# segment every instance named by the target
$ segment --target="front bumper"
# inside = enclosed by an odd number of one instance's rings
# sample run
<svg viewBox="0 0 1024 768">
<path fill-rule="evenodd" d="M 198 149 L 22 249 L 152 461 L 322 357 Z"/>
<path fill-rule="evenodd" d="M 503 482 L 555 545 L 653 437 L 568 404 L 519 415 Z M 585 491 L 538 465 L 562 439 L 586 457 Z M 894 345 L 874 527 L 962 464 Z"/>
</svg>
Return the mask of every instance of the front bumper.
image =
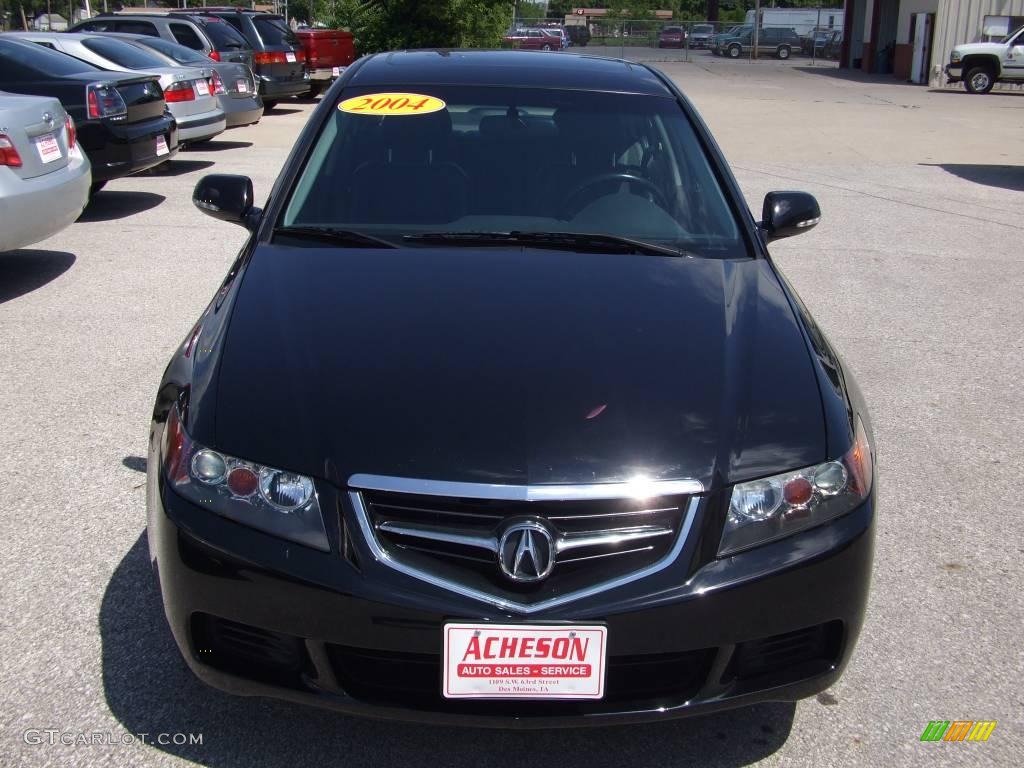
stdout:
<svg viewBox="0 0 1024 768">
<path fill-rule="evenodd" d="M 849 659 L 862 624 L 871 573 L 874 527 L 874 498 L 838 520 L 780 541 L 720 560 L 708 555 L 708 538 L 698 533 L 714 529 L 715 502 L 703 500 L 690 539 L 675 563 L 657 575 L 524 618 L 410 578 L 376 561 L 360 536 L 346 495 L 330 488 L 321 489 L 320 499 L 333 551 L 321 553 L 249 529 L 188 502 L 169 490 L 154 472 L 150 475 L 148 536 L 169 623 L 182 654 L 194 673 L 208 684 L 234 694 L 271 696 L 367 716 L 437 723 L 520 728 L 591 725 L 660 720 L 768 701 L 798 700 L 824 690 L 837 680 Z M 604 623 L 608 628 L 608 682 L 606 699 L 598 701 L 451 701 L 440 696 L 442 627 L 448 621 Z M 779 643 L 793 645 L 787 664 L 750 665 Z M 230 641 L 240 634 L 250 650 L 254 639 L 267 650 L 263 657 L 237 656 Z M 636 688 L 636 670 L 654 673 L 654 687 Z M 159 457 L 151 453 L 150 467 L 158 466 Z"/>
<path fill-rule="evenodd" d="M 57 171 L 28 179 L 20 179 L 9 168 L 0 168 L 0 252 L 24 247 L 45 239 L 67 227 L 79 217 L 87 203 L 92 179 L 89 160 L 78 147 L 72 153 L 66 166 Z"/>
<path fill-rule="evenodd" d="M 947 83 L 952 83 L 961 82 L 963 78 L 963 69 L 962 65 L 958 63 L 959 64 L 950 64 L 946 65 L 945 70 L 947 77 Z"/>
</svg>

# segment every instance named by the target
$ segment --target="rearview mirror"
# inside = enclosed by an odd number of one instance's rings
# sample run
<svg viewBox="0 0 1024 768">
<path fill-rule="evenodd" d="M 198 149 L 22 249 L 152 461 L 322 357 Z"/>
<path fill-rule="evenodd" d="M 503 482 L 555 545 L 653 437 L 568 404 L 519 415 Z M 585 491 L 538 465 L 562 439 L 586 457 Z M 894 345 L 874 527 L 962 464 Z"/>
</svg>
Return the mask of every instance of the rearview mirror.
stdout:
<svg viewBox="0 0 1024 768">
<path fill-rule="evenodd" d="M 814 196 L 804 192 L 786 191 L 769 192 L 764 199 L 761 227 L 764 231 L 769 242 L 775 240 L 803 233 L 811 229 L 819 223 L 822 214 Z"/>
<path fill-rule="evenodd" d="M 253 206 L 254 194 L 252 180 L 248 176 L 225 174 L 212 174 L 203 177 L 197 184 L 193 192 L 192 201 L 195 206 L 208 215 L 223 221 L 239 224 L 253 230 L 261 211 Z"/>
</svg>

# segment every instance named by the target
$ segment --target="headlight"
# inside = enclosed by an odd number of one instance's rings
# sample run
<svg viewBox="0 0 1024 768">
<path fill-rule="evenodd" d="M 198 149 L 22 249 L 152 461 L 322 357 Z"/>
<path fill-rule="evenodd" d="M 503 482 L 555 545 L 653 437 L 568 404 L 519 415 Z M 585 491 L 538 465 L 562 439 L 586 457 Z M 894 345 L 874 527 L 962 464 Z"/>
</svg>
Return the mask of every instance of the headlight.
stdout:
<svg viewBox="0 0 1024 768">
<path fill-rule="evenodd" d="M 312 478 L 237 458 L 205 447 L 192 440 L 184 430 L 175 408 L 171 409 L 164 431 L 162 457 L 164 474 L 174 490 L 188 500 L 226 518 L 276 536 L 323 551 L 330 549 Z"/>
<path fill-rule="evenodd" d="M 726 524 L 719 548 L 719 556 L 730 554 L 796 533 L 848 513 L 864 501 L 872 487 L 872 456 L 863 426 L 858 419 L 853 447 L 841 458 L 818 465 L 735 485 L 732 491 Z"/>
<path fill-rule="evenodd" d="M 961 62 L 961 55 L 958 51 L 954 50 L 951 54 L 950 61 L 955 64 Z"/>
</svg>

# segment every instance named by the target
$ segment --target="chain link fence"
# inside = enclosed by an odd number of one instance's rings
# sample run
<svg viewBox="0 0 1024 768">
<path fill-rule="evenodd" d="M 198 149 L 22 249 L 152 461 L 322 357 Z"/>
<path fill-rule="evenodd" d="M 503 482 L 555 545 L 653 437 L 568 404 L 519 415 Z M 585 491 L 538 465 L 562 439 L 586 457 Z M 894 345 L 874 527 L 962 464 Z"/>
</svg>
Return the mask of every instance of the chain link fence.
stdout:
<svg viewBox="0 0 1024 768">
<path fill-rule="evenodd" d="M 764 25 L 755 30 L 753 25 L 704 21 L 680 21 L 590 19 L 588 23 L 563 24 L 551 19 L 519 19 L 503 38 L 503 47 L 554 51 L 567 49 L 641 62 L 706 62 L 718 57 L 727 59 L 792 61 L 810 65 L 836 66 L 842 41 L 842 28 L 831 28 L 825 25 L 806 24 L 798 27 L 781 25 Z"/>
</svg>

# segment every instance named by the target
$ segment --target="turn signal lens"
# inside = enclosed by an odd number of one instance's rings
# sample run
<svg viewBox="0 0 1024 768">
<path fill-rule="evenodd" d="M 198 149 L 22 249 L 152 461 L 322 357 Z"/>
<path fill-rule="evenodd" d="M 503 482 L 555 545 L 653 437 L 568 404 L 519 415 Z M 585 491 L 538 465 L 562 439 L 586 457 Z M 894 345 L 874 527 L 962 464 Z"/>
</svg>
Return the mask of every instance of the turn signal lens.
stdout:
<svg viewBox="0 0 1024 768">
<path fill-rule="evenodd" d="M 719 555 L 732 554 L 815 526 L 850 512 L 862 503 L 871 491 L 873 479 L 873 458 L 863 425 L 858 419 L 853 446 L 841 459 L 771 477 L 738 484 L 733 487 L 728 514 L 719 549 Z"/>
<path fill-rule="evenodd" d="M 226 92 L 224 87 L 223 80 L 216 71 L 214 71 L 210 80 L 210 90 L 215 95 L 222 95 Z"/>
<path fill-rule="evenodd" d="M 243 460 L 202 446 L 189 437 L 182 424 L 176 407 L 171 407 L 164 430 L 161 463 L 170 489 L 194 504 L 228 519 L 275 536 L 323 551 L 330 549 L 313 481 L 309 477 Z"/>
<path fill-rule="evenodd" d="M 251 496 L 256 492 L 258 485 L 258 478 L 255 472 L 250 468 L 246 466 L 239 466 L 231 470 L 227 477 L 227 487 L 236 498 L 247 498 Z"/>
<path fill-rule="evenodd" d="M 194 101 L 196 97 L 194 88 L 191 81 L 183 81 L 172 84 L 164 89 L 164 98 L 167 103 L 177 103 L 190 101 Z"/>
<path fill-rule="evenodd" d="M 15 167 L 22 167 L 22 160 L 18 152 L 9 136 L 5 134 L 0 134 L 0 166 Z"/>
<path fill-rule="evenodd" d="M 124 119 L 127 114 L 127 107 L 122 96 L 115 87 L 104 84 L 94 83 L 87 86 L 87 111 L 90 119 L 110 119 L 117 120 Z"/>
<path fill-rule="evenodd" d="M 70 115 L 66 115 L 65 124 L 67 139 L 67 143 L 69 152 L 75 148 L 77 140 L 77 132 L 75 123 Z"/>
</svg>

